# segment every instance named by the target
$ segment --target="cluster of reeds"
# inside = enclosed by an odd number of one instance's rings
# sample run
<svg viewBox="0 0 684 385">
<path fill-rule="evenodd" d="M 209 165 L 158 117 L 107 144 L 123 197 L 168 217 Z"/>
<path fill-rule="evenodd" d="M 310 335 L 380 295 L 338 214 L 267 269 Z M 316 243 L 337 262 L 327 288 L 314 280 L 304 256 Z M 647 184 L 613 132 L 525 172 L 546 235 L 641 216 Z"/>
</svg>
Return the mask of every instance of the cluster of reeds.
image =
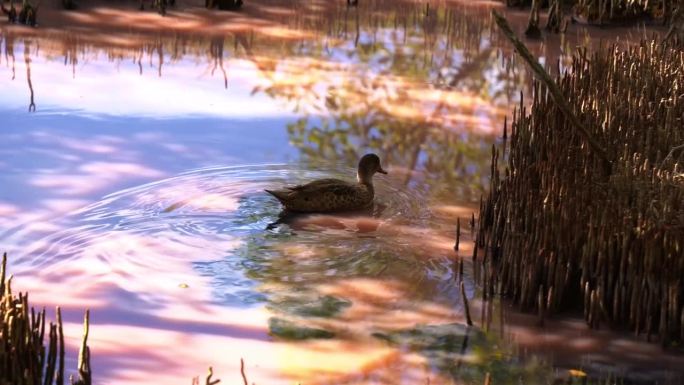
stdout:
<svg viewBox="0 0 684 385">
<path fill-rule="evenodd" d="M 20 10 L 18 12 L 14 4 L 14 0 L 10 0 L 9 8 L 5 8 L 4 1 L 0 1 L 0 11 L 7 16 L 10 23 L 16 23 L 23 24 L 31 26 L 36 26 L 37 20 L 37 15 L 38 7 L 33 5 L 27 0 L 23 0 L 22 5 Z"/>
<path fill-rule="evenodd" d="M 590 0 L 575 0 L 573 10 L 574 15 L 591 23 L 602 24 L 612 22 L 617 22 L 628 21 L 645 17 L 658 20 L 665 22 L 672 16 L 679 5 L 674 1 L 625 0 L 606 0 L 602 1 Z"/>
<path fill-rule="evenodd" d="M 29 304 L 27 294 L 14 295 L 11 288 L 12 277 L 6 277 L 7 255 L 5 252 L 0 267 L 0 385 L 65 385 L 65 347 L 61 311 L 58 306 L 56 310 L 56 322 L 46 323 L 46 312 L 44 308 L 37 312 Z M 92 373 L 90 363 L 90 349 L 87 344 L 89 329 L 89 311 L 86 311 L 84 321 L 84 333 L 78 357 L 78 378 L 70 377 L 69 381 L 70 385 L 92 385 Z M 203 383 L 207 385 L 215 385 L 220 383 L 220 379 L 213 379 L 213 371 L 211 366 Z M 247 385 L 243 361 L 241 359 L 241 375 Z M 194 377 L 192 383 L 200 385 L 200 377 Z M 48 334 L 46 345 L 45 336 L 46 330 Z"/>
<path fill-rule="evenodd" d="M 596 328 L 601 324 L 630 329 L 636 333 L 657 334 L 664 346 L 684 341 L 684 99 L 683 94 L 684 52 L 681 44 L 675 40 L 665 42 L 645 41 L 629 48 L 605 47 L 590 54 L 582 48 L 574 57 L 571 66 L 548 87 L 539 83 L 535 84 L 530 110 L 521 103 L 514 113 L 508 144 L 505 132 L 503 149 L 493 148 L 490 194 L 482 204 L 477 243 L 484 248 L 485 294 L 499 291 L 525 309 L 538 311 L 541 317 L 569 308 L 582 308 L 588 325 Z"/>
<path fill-rule="evenodd" d="M 65 381 L 64 371 L 65 355 L 65 347 L 60 308 L 56 310 L 57 318 L 56 322 L 46 323 L 46 313 L 45 308 L 38 312 L 29 307 L 28 295 L 20 293 L 14 296 L 11 287 L 12 277 L 6 278 L 7 255 L 4 253 L 0 270 L 0 385 L 63 385 Z M 84 325 L 84 336 L 79 355 L 78 368 L 78 379 L 71 378 L 70 383 L 76 385 L 91 385 L 90 352 L 87 343 L 89 324 L 89 316 L 86 310 Z M 47 346 L 45 340 L 46 328 L 47 329 Z"/>
<path fill-rule="evenodd" d="M 539 23 L 539 13 L 541 8 L 548 8 L 548 15 L 546 29 L 557 34 L 562 29 L 563 9 L 567 8 L 573 22 L 598 25 L 631 23 L 637 21 L 648 21 L 672 25 L 679 24 L 679 16 L 682 10 L 682 2 L 670 1 L 624 0 L 606 0 L 602 1 L 590 0 L 574 0 L 570 1 L 556 0 L 505 0 L 507 6 L 530 6 L 531 10 L 528 26 L 526 32 L 527 37 L 536 37 L 540 36 Z"/>
<path fill-rule="evenodd" d="M 563 14 L 561 0 L 551 0 L 547 1 L 537 0 L 532 0 L 530 14 L 527 27 L 525 33 L 526 37 L 537 38 L 541 37 L 541 32 L 539 28 L 539 20 L 540 22 L 539 13 L 542 5 L 548 7 L 546 30 L 555 33 L 559 33 L 563 28 L 563 30 L 567 27 L 567 23 L 562 27 Z"/>
</svg>

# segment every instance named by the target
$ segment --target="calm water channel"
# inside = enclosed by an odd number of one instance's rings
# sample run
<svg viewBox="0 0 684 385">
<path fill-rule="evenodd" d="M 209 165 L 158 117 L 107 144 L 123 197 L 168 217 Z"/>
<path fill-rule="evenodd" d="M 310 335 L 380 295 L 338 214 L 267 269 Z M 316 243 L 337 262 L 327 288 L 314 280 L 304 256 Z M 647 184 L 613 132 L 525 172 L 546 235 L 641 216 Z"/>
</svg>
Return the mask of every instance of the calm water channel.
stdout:
<svg viewBox="0 0 684 385">
<path fill-rule="evenodd" d="M 225 383 L 241 383 L 240 358 L 244 359 L 248 381 L 260 384 L 481 384 L 489 372 L 495 384 L 581 383 L 580 370 L 592 381 L 618 379 L 620 383 L 682 383 L 684 358 L 627 335 L 589 330 L 579 318 L 557 318 L 538 329 L 533 318 L 499 303 L 482 305 L 474 277 L 469 220 L 487 186 L 491 145 L 499 142 L 504 120 L 531 85 L 522 64 L 508 60 L 510 49 L 491 24 L 489 9 L 494 3 L 436 1 L 427 9 L 424 2 L 380 0 L 365 1 L 357 8 L 346 8 L 345 2 L 253 0 L 239 13 L 209 13 L 201 9 L 178 9 L 162 21 L 153 13 L 135 13 L 131 4 L 87 8 L 59 22 L 74 28 L 26 28 L 0 23 L 0 250 L 8 250 L 15 289 L 29 291 L 35 305 L 64 308 L 70 368 L 74 368 L 84 309 L 91 309 L 91 346 L 96 384 L 187 384 L 210 365 Z M 370 151 L 378 153 L 390 175 L 376 177 L 376 206 L 366 212 L 332 216 L 280 217 L 280 205 L 262 190 L 324 177 L 354 178 L 358 156 Z M 464 238 L 459 254 L 466 259 L 465 282 L 477 328 L 465 328 L 453 247 L 456 218 L 462 218 Z M 586 43 L 583 30 L 574 30 L 571 38 L 531 44 L 541 61 L 567 60 L 560 48 Z M 133 32 L 120 25 L 129 18 Z"/>
</svg>

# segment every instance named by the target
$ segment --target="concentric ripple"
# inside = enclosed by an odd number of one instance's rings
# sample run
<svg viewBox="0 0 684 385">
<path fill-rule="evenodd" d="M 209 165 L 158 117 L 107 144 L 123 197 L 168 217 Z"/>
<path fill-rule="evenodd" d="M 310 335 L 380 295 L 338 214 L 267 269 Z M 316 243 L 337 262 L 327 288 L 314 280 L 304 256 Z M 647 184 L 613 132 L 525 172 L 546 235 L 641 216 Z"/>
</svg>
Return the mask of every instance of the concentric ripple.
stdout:
<svg viewBox="0 0 684 385">
<path fill-rule="evenodd" d="M 433 275 L 452 274 L 446 259 L 428 262 L 415 257 L 425 250 L 409 247 L 421 237 L 430 214 L 413 192 L 396 187 L 392 178 L 376 178 L 376 205 L 367 211 L 336 215 L 282 215 L 280 204 L 262 190 L 324 177 L 343 177 L 355 174 L 353 169 L 331 168 L 313 172 L 305 172 L 286 165 L 256 165 L 235 167 L 218 167 L 196 170 L 152 183 L 114 193 L 57 221 L 63 229 L 33 243 L 35 247 L 14 261 L 14 271 L 39 272 L 47 277 L 75 274 L 140 290 L 155 290 L 147 282 L 151 275 L 158 286 L 178 275 L 177 266 L 192 264 L 192 274 L 210 279 L 213 301 L 231 306 L 244 306 L 265 301 L 274 283 L 283 290 L 296 291 L 333 278 L 392 276 L 421 281 Z M 173 284 L 184 284 L 181 274 Z"/>
</svg>

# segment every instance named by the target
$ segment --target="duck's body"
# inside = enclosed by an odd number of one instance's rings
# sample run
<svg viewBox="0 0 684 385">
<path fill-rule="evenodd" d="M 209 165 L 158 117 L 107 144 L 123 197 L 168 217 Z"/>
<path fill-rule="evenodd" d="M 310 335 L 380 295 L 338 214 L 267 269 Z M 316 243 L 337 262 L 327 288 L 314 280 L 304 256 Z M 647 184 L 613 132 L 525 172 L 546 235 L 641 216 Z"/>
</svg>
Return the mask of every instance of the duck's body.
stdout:
<svg viewBox="0 0 684 385">
<path fill-rule="evenodd" d="M 344 211 L 353 210 L 367 207 L 373 202 L 374 194 L 373 186 L 359 183 L 349 183 L 345 181 L 337 179 L 322 179 L 305 184 L 286 188 L 282 190 L 265 190 L 269 193 L 277 198 L 288 210 L 300 212 L 321 212 Z"/>
<path fill-rule="evenodd" d="M 356 210 L 365 208 L 373 204 L 374 190 L 371 177 L 377 172 L 386 173 L 382 168 L 378 157 L 373 154 L 368 154 L 361 159 L 357 176 L 357 183 L 352 183 L 337 179 L 321 179 L 306 184 L 290 187 L 280 190 L 264 190 L 275 197 L 290 211 L 303 212 L 328 212 Z"/>
</svg>

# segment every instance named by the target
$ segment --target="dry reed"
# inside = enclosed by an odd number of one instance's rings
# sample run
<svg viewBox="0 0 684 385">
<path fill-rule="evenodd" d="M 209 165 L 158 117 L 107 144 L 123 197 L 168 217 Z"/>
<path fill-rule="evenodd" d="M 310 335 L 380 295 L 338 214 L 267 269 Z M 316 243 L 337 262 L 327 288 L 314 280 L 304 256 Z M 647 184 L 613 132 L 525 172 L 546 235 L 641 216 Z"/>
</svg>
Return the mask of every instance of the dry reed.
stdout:
<svg viewBox="0 0 684 385">
<path fill-rule="evenodd" d="M 498 148 L 493 149 L 490 193 L 481 206 L 478 243 L 485 248 L 484 265 L 485 293 L 498 290 L 525 309 L 537 311 L 541 317 L 572 307 L 582 307 L 587 323 L 594 328 L 604 324 L 650 335 L 658 334 L 664 346 L 684 340 L 684 136 L 684 77 L 684 54 L 681 43 L 674 39 L 660 44 L 650 40 L 625 49 L 613 46 L 590 53 L 583 49 L 574 56 L 571 66 L 555 80 L 574 115 L 588 131 L 589 136 L 579 131 L 548 89 L 540 83 L 535 84 L 529 112 L 522 101 L 514 113 L 510 137 L 510 153 L 503 159 Z M 606 152 L 611 166 L 606 170 L 604 156 L 591 144 L 594 139 Z"/>
<path fill-rule="evenodd" d="M 46 312 L 44 308 L 37 313 L 33 307 L 29 307 L 28 294 L 22 294 L 14 295 L 11 288 L 12 277 L 6 278 L 7 255 L 4 253 L 0 270 L 0 385 L 63 385 L 65 381 L 64 373 L 65 349 L 61 312 L 60 308 L 56 309 L 57 318 L 56 323 L 46 323 Z M 86 311 L 83 342 L 79 356 L 78 379 L 71 379 L 71 383 L 75 385 L 91 385 L 90 355 L 87 343 L 87 335 L 89 326 L 88 315 Z M 44 342 L 47 328 L 47 346 Z"/>
</svg>

